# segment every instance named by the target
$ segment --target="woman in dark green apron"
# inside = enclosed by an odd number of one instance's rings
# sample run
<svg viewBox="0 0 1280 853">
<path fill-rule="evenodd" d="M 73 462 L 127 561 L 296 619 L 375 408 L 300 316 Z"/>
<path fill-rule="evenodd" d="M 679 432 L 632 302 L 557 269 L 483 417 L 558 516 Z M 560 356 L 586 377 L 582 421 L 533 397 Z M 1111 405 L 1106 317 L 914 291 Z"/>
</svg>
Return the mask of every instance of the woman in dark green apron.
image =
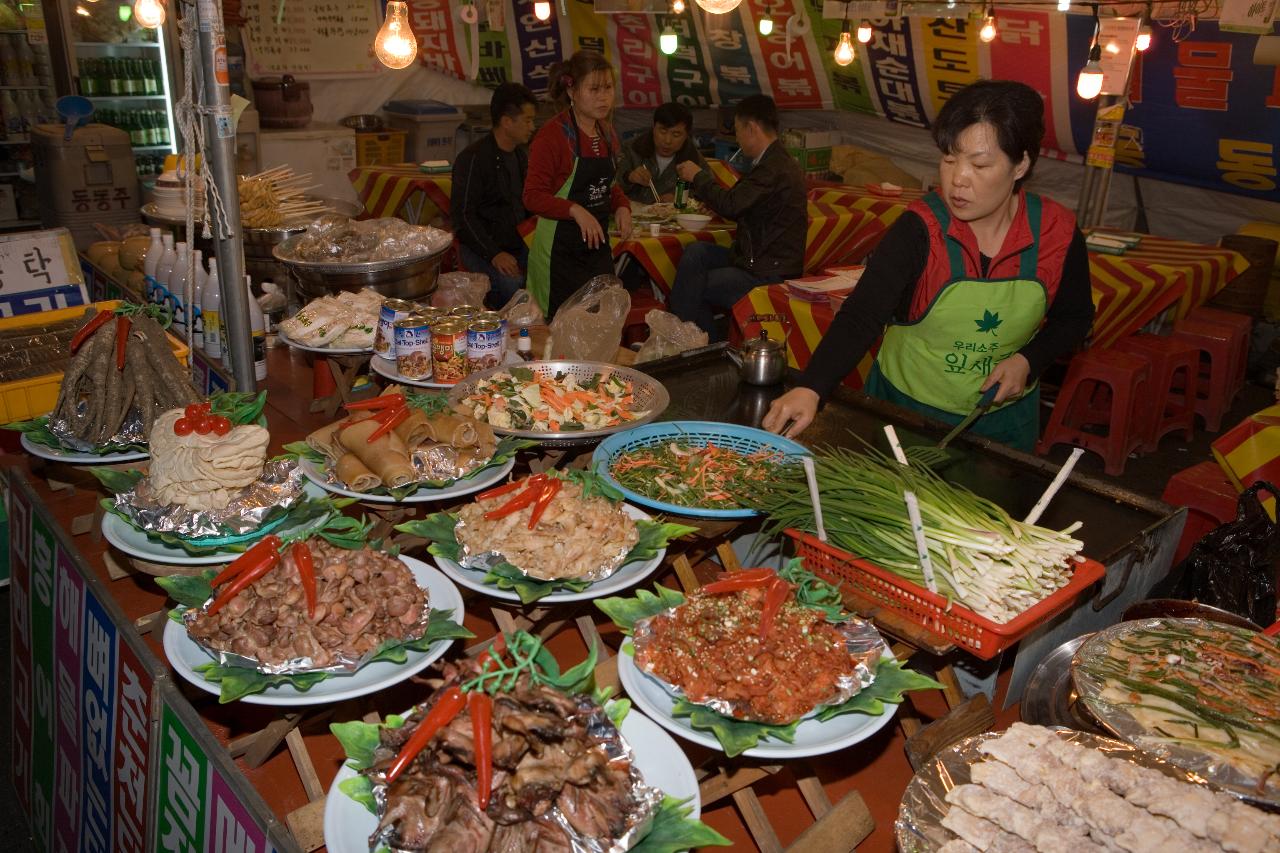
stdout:
<svg viewBox="0 0 1280 853">
<path fill-rule="evenodd" d="M 523 198 L 527 210 L 538 217 L 531 250 L 526 285 L 549 318 L 562 303 L 592 277 L 614 271 L 608 228 L 611 212 L 616 219 L 621 238 L 626 239 L 631 233 L 630 203 L 615 180 L 620 145 L 608 120 L 614 104 L 614 70 L 605 57 L 593 51 L 580 51 L 551 71 L 550 94 L 567 108 L 542 127 L 533 140 Z"/>
<path fill-rule="evenodd" d="M 972 431 L 1029 453 L 1039 433 L 1038 376 L 1046 366 L 1084 343 L 1092 323 L 1093 307 L 1086 246 L 1069 209 L 1021 188 L 1038 156 L 1044 132 L 1042 99 L 1031 87 L 1011 81 L 980 81 L 951 96 L 931 129 L 942 156 L 938 189 L 911 205 L 888 231 L 793 389 L 775 401 L 763 422 L 766 429 L 795 436 L 812 421 L 819 403 L 855 368 L 884 334 L 864 386 L 867 393 L 954 425 L 971 412 L 987 389 L 998 386 L 991 409 L 973 423 Z"/>
</svg>

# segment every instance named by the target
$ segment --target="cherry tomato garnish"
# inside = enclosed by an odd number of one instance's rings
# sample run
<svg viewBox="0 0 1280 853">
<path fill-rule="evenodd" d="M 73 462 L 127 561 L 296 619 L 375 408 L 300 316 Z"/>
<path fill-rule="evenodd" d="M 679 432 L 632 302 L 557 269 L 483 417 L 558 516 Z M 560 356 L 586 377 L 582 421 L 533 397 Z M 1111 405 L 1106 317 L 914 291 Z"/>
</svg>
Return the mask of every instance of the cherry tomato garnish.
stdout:
<svg viewBox="0 0 1280 853">
<path fill-rule="evenodd" d="M 181 436 L 190 434 L 194 427 L 192 421 L 188 418 L 180 418 L 175 422 L 173 427 L 175 435 Z"/>
<path fill-rule="evenodd" d="M 225 436 L 231 431 L 232 425 L 228 418 L 221 416 L 215 416 L 211 418 L 211 429 L 213 433 L 219 436 Z"/>
<path fill-rule="evenodd" d="M 194 427 L 195 431 L 199 434 L 204 435 L 208 434 L 212 430 L 211 418 L 203 415 L 195 420 Z"/>
<path fill-rule="evenodd" d="M 199 404 L 192 404 L 185 407 L 184 412 L 185 417 L 191 419 L 199 418 L 201 411 Z"/>
</svg>

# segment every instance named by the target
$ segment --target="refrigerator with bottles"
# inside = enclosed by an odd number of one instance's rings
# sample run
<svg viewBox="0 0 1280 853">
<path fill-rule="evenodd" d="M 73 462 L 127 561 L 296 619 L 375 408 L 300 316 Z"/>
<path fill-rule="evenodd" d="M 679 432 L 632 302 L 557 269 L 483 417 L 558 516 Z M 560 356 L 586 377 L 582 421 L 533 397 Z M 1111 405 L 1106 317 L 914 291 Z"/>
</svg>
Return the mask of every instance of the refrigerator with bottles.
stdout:
<svg viewBox="0 0 1280 853">
<path fill-rule="evenodd" d="M 30 157 L 29 130 L 33 124 L 55 120 L 56 83 L 53 63 L 40 7 L 11 0 L 0 0 L 0 232 L 35 227 L 40 223 Z"/>
</svg>

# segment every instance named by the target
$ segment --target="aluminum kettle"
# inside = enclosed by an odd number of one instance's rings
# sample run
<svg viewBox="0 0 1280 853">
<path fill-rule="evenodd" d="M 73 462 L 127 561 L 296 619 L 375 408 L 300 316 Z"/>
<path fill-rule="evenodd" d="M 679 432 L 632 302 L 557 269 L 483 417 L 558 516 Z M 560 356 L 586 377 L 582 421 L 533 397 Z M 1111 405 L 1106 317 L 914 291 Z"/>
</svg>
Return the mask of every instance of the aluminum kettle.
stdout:
<svg viewBox="0 0 1280 853">
<path fill-rule="evenodd" d="M 741 380 L 751 385 L 762 386 L 775 385 L 782 381 L 787 365 L 785 343 L 770 339 L 767 331 L 762 330 L 757 338 L 745 341 L 738 356 L 740 374 Z"/>
</svg>

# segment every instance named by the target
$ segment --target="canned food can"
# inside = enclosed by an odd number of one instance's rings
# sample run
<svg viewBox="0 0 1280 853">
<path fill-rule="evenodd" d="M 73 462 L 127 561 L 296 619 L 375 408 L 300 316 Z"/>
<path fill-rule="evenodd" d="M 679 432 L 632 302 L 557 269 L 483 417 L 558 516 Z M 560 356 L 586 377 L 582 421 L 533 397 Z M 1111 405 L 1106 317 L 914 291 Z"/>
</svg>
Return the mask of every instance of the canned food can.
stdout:
<svg viewBox="0 0 1280 853">
<path fill-rule="evenodd" d="M 471 320 L 484 311 L 482 307 L 474 305 L 467 305 L 463 304 L 455 307 L 448 312 L 449 316 L 466 320 Z"/>
<path fill-rule="evenodd" d="M 499 363 L 504 363 L 508 345 L 508 338 L 509 328 L 508 321 L 495 311 L 485 311 L 476 316 L 475 320 L 490 320 L 499 323 L 501 333 L 500 338 L 501 342 L 499 354 Z"/>
<path fill-rule="evenodd" d="M 429 321 L 420 315 L 414 314 L 396 322 L 394 329 L 396 370 L 405 379 L 422 380 L 433 378 L 433 368 L 432 334 Z"/>
<path fill-rule="evenodd" d="M 496 367 L 501 363 L 502 331 L 500 322 L 486 319 L 472 321 L 468 329 L 467 338 L 467 369 L 472 373 Z"/>
<path fill-rule="evenodd" d="M 378 327 L 375 333 L 374 346 L 374 354 L 387 359 L 395 359 L 395 336 L 394 327 L 396 322 L 403 319 L 413 313 L 415 308 L 414 304 L 405 300 L 397 299 L 386 299 L 383 304 L 380 311 Z"/>
<path fill-rule="evenodd" d="M 445 310 L 427 305 L 419 304 L 414 314 L 424 317 L 433 322 L 449 316 Z"/>
<path fill-rule="evenodd" d="M 454 384 L 465 378 L 467 372 L 468 334 L 466 322 L 458 318 L 448 318 L 431 325 L 431 345 L 434 381 L 443 384 Z"/>
</svg>

